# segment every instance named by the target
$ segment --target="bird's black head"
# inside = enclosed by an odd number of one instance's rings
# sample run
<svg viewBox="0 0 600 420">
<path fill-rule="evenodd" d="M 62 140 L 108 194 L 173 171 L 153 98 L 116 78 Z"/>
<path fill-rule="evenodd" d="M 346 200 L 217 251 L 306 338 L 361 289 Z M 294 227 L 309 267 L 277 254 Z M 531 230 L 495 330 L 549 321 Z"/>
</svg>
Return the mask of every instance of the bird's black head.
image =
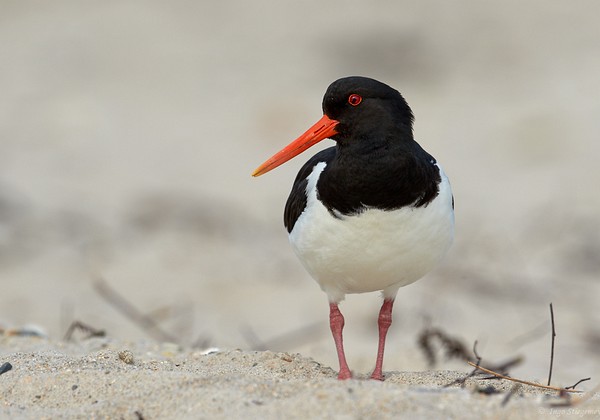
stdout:
<svg viewBox="0 0 600 420">
<path fill-rule="evenodd" d="M 392 136 L 398 140 L 407 139 L 412 140 L 413 113 L 405 100 L 398 91 L 383 83 L 367 77 L 354 76 L 339 79 L 332 83 L 326 91 L 323 101 L 323 112 L 330 118 L 339 122 L 336 127 L 337 135 L 330 137 L 342 145 L 352 140 L 369 138 L 373 140 L 377 138 L 383 139 Z"/>
<path fill-rule="evenodd" d="M 327 138 L 335 140 L 338 145 L 339 156 L 384 156 L 390 149 L 397 152 L 392 156 L 397 156 L 399 150 L 415 149 L 419 147 L 414 141 L 412 131 L 413 113 L 399 92 L 385 84 L 369 78 L 356 76 L 339 79 L 330 85 L 323 100 L 324 116 L 304 133 L 262 164 L 253 172 L 253 176 L 259 176 L 275 168 L 319 142 Z"/>
</svg>

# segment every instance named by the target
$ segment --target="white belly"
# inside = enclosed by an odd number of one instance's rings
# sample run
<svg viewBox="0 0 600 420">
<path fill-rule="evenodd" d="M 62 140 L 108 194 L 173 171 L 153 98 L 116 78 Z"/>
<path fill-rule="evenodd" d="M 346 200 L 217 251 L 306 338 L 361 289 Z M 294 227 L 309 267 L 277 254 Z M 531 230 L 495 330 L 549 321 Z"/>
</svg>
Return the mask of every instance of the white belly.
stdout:
<svg viewBox="0 0 600 420">
<path fill-rule="evenodd" d="M 308 179 L 307 192 L 307 206 L 296 222 L 289 238 L 293 248 L 305 267 L 328 295 L 330 302 L 340 302 L 347 293 L 362 293 L 382 290 L 385 298 L 393 298 L 400 287 L 413 283 L 433 268 L 442 258 L 452 243 L 454 231 L 454 220 L 451 189 L 447 178 L 440 167 L 441 180 L 438 196 L 425 207 L 406 207 L 391 211 L 369 209 L 357 215 L 334 218 L 316 197 L 316 182 L 326 163 L 317 164 Z"/>
</svg>

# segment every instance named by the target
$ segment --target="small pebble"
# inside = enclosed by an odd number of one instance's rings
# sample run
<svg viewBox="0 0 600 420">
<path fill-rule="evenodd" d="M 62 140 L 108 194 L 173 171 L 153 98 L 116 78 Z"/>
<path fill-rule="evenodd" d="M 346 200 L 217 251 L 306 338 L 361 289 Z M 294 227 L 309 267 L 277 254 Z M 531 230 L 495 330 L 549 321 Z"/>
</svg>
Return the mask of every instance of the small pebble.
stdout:
<svg viewBox="0 0 600 420">
<path fill-rule="evenodd" d="M 12 369 L 12 365 L 8 362 L 6 362 L 0 366 L 0 375 L 5 373 L 11 370 Z"/>
<path fill-rule="evenodd" d="M 216 353 L 220 352 L 220 349 L 216 347 L 210 347 L 205 349 L 200 352 L 201 355 L 207 355 Z"/>
<path fill-rule="evenodd" d="M 123 361 L 125 363 L 130 365 L 134 363 L 134 358 L 133 353 L 129 350 L 124 350 L 118 353 L 118 355 L 119 359 Z"/>
</svg>

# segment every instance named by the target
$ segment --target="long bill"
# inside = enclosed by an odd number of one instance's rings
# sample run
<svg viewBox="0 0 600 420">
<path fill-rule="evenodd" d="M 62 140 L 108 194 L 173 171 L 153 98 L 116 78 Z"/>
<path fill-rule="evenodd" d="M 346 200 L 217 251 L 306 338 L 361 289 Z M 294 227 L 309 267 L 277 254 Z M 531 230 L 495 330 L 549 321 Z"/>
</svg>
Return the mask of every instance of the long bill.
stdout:
<svg viewBox="0 0 600 420">
<path fill-rule="evenodd" d="M 325 115 L 303 134 L 284 148 L 278 152 L 258 167 L 251 175 L 256 177 L 268 172 L 286 162 L 314 145 L 324 139 L 332 136 L 338 133 L 335 128 L 340 123 L 332 119 Z"/>
</svg>

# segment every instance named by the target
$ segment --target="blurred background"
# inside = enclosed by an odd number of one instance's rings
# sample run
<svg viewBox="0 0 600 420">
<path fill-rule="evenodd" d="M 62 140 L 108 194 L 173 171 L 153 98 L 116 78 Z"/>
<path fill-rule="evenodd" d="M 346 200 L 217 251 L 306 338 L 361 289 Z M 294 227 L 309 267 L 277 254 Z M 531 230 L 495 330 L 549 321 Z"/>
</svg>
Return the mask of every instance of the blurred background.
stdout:
<svg viewBox="0 0 600 420">
<path fill-rule="evenodd" d="M 255 167 L 321 117 L 321 97 L 332 80 L 349 75 L 365 75 L 384 81 L 402 92 L 416 115 L 415 138 L 442 163 L 452 182 L 456 201 L 457 241 L 442 266 L 422 280 L 399 291 L 386 357 L 385 370 L 425 370 L 428 364 L 416 341 L 424 328 L 435 327 L 471 346 L 475 339 L 484 360 L 501 361 L 520 354 L 526 359 L 511 374 L 544 381 L 550 352 L 550 301 L 554 304 L 557 335 L 553 382 L 567 386 L 584 377 L 600 378 L 600 193 L 600 34 L 598 2 L 505 1 L 498 3 L 475 1 L 253 1 L 34 1 L 0 0 L 0 328 L 36 325 L 58 340 L 75 319 L 106 331 L 109 336 L 127 341 L 151 337 L 94 286 L 100 280 L 183 345 L 299 352 L 338 369 L 329 327 L 327 299 L 293 255 L 282 222 L 283 207 L 296 172 L 317 148 L 259 179 L 249 177 Z M 341 308 L 346 317 L 346 350 L 351 368 L 365 374 L 374 366 L 379 295 L 349 296 Z M 465 368 L 464 363 L 440 360 L 436 368 Z"/>
</svg>

